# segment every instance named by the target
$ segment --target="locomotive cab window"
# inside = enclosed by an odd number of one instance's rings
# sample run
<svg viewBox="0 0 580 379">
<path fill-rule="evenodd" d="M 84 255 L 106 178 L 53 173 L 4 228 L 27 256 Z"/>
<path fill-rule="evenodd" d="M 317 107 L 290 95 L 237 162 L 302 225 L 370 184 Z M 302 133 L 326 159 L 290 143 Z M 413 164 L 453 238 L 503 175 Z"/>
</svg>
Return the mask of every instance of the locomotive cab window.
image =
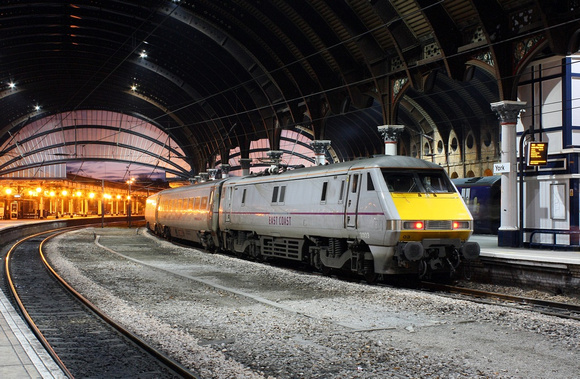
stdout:
<svg viewBox="0 0 580 379">
<path fill-rule="evenodd" d="M 454 192 L 453 185 L 443 171 L 435 171 L 400 172 L 383 171 L 383 175 L 388 189 L 391 192 L 410 193 L 447 193 Z"/>
</svg>

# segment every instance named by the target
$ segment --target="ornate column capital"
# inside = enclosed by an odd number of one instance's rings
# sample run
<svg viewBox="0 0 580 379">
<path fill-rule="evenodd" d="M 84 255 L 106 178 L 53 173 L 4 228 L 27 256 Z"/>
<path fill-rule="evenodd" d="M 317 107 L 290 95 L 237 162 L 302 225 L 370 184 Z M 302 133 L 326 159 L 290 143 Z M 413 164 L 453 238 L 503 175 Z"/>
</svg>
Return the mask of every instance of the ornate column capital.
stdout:
<svg viewBox="0 0 580 379">
<path fill-rule="evenodd" d="M 502 123 L 512 124 L 516 124 L 518 118 L 520 113 L 525 107 L 527 104 L 527 102 L 515 101 L 508 100 L 489 104 L 491 105 L 491 109 L 497 113 L 499 118 Z"/>
<path fill-rule="evenodd" d="M 325 154 L 331 144 L 331 140 L 313 140 L 310 144 L 315 154 L 315 164 L 318 165 L 322 165 L 326 164 Z"/>
<path fill-rule="evenodd" d="M 312 140 L 310 144 L 316 154 L 325 154 L 326 151 L 331 144 L 331 140 Z"/>
<path fill-rule="evenodd" d="M 390 142 L 397 142 L 399 136 L 403 131 L 405 127 L 404 125 L 380 125 L 382 126 L 378 126 L 378 130 L 381 135 L 383 138 L 385 143 Z"/>
</svg>

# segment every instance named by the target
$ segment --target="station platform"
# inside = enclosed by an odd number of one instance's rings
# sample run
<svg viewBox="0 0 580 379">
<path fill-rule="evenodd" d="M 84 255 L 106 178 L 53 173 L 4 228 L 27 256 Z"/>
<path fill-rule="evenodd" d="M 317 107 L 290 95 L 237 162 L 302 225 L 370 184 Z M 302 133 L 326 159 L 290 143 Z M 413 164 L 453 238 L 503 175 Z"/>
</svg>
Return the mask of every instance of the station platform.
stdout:
<svg viewBox="0 0 580 379">
<path fill-rule="evenodd" d="M 0 378 L 67 378 L 36 338 L 25 322 L 14 309 L 2 291 L 0 293 Z M 521 264 L 538 265 L 564 264 L 580 266 L 580 252 L 558 250 L 498 247 L 497 236 L 493 235 L 473 235 L 470 240 L 481 244 L 481 258 L 500 259 L 508 262 L 513 261 Z M 36 222 L 43 222 L 56 221 L 53 219 L 46 220 L 0 220 L 0 238 L 3 229 Z"/>
<path fill-rule="evenodd" d="M 527 261 L 531 263 L 535 262 L 542 263 L 567 264 L 572 265 L 580 265 L 580 251 L 567 250 L 557 249 L 559 250 L 543 249 L 518 248 L 502 247 L 498 247 L 498 240 L 496 235 L 472 235 L 469 240 L 480 244 L 481 250 L 481 257 L 503 259 L 501 260 Z"/>
</svg>

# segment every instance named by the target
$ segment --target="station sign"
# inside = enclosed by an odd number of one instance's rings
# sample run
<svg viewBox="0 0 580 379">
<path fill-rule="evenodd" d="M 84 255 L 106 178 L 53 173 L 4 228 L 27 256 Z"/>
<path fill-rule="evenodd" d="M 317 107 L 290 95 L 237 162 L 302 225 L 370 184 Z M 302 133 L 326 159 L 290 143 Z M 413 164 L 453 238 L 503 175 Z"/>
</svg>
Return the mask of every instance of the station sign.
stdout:
<svg viewBox="0 0 580 379">
<path fill-rule="evenodd" d="M 497 163 L 493 165 L 493 170 L 494 174 L 509 173 L 510 171 L 510 164 L 508 163 Z"/>
<path fill-rule="evenodd" d="M 527 146 L 527 166 L 539 166 L 547 164 L 548 152 L 548 142 L 529 142 Z"/>
</svg>

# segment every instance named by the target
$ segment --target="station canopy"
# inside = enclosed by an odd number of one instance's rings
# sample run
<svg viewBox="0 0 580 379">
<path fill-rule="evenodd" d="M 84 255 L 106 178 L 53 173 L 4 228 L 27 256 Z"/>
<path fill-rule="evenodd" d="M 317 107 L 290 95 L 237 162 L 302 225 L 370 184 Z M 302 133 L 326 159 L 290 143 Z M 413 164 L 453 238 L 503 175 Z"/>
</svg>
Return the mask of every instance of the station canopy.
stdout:
<svg viewBox="0 0 580 379">
<path fill-rule="evenodd" d="M 376 127 L 386 124 L 406 125 L 400 141 L 402 151 L 413 152 L 413 139 L 426 137 L 445 154 L 454 136 L 482 135 L 481 130 L 497 129 L 497 116 L 490 108 L 490 102 L 514 99 L 518 76 L 530 61 L 578 51 L 580 8 L 577 0 L 550 1 L 508 0 L 481 1 L 463 0 L 430 1 L 422 0 L 274 0 L 270 1 L 162 0 L 107 0 L 55 1 L 7 0 L 0 2 L 0 177 L 28 176 L 52 170 L 89 170 L 89 166 L 116 161 L 126 173 L 143 167 L 153 176 L 163 171 L 169 177 L 186 179 L 228 162 L 234 171 L 240 168 L 239 157 L 259 162 L 268 150 L 282 150 L 289 165 L 314 165 L 313 140 L 331 140 L 326 159 L 341 161 L 383 153 L 384 143 Z"/>
<path fill-rule="evenodd" d="M 136 176 L 144 176 L 151 180 L 173 177 L 188 177 L 191 168 L 183 158 L 183 150 L 159 126 L 130 115 L 105 110 L 83 110 L 56 114 L 30 122 L 10 135 L 0 148 L 3 153 L 0 157 L 0 172 L 3 178 L 52 178 L 65 177 L 67 172 L 75 175 L 126 180 Z"/>
</svg>

